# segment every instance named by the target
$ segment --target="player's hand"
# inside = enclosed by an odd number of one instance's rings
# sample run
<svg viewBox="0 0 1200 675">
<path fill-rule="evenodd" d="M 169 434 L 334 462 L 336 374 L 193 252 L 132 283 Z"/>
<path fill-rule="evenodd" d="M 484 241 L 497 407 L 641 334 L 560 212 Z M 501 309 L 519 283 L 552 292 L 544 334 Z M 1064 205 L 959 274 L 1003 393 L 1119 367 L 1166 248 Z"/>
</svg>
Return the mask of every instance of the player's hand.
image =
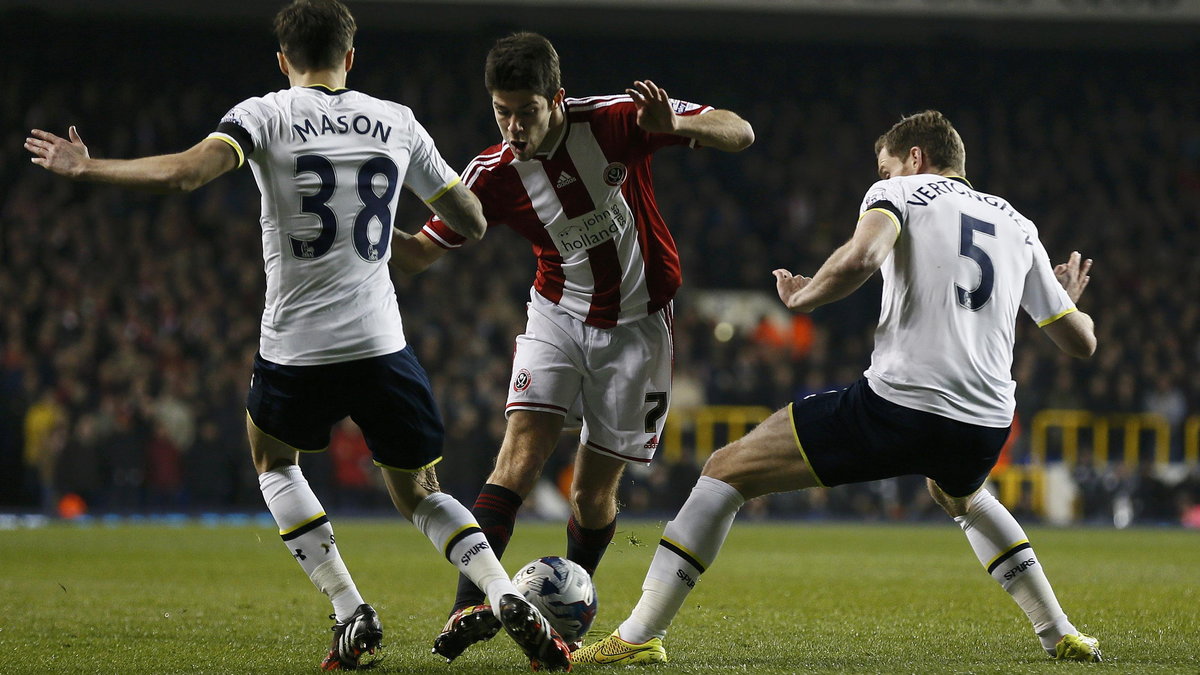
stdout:
<svg viewBox="0 0 1200 675">
<path fill-rule="evenodd" d="M 75 127 L 71 126 L 68 131 L 69 140 L 39 129 L 31 130 L 32 137 L 27 137 L 24 148 L 33 154 L 32 162 L 57 174 L 70 177 L 78 176 L 84 163 L 90 156 Z"/>
<path fill-rule="evenodd" d="M 632 88 L 627 88 L 625 93 L 629 94 L 637 108 L 637 124 L 646 131 L 652 133 L 674 133 L 677 128 L 677 121 L 676 116 L 671 106 L 667 92 L 659 87 L 649 80 L 634 82 Z"/>
<path fill-rule="evenodd" d="M 1077 302 L 1090 281 L 1089 271 L 1093 263 L 1092 259 L 1081 260 L 1081 254 L 1077 251 L 1073 251 L 1066 263 L 1059 264 L 1054 267 L 1054 273 L 1059 282 L 1067 292 L 1072 302 Z"/>
<path fill-rule="evenodd" d="M 796 310 L 799 305 L 795 297 L 812 282 L 812 278 L 799 275 L 794 275 L 786 269 L 777 269 L 772 272 L 776 279 L 777 292 L 781 300 L 790 309 Z"/>
</svg>

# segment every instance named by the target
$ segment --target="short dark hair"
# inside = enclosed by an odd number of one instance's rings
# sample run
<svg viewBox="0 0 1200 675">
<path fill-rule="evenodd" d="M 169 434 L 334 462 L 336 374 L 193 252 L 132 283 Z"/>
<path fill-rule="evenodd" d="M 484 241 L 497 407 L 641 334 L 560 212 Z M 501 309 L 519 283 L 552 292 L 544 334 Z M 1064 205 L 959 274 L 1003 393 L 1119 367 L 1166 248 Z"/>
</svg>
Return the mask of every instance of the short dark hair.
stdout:
<svg viewBox="0 0 1200 675">
<path fill-rule="evenodd" d="M 965 148 L 961 138 L 948 119 L 940 112 L 933 110 L 926 110 L 903 118 L 877 139 L 875 146 L 875 155 L 885 148 L 890 156 L 903 158 L 911 147 L 920 147 L 925 154 L 929 163 L 939 169 L 948 169 L 965 175 Z"/>
<path fill-rule="evenodd" d="M 489 92 L 528 90 L 552 100 L 561 87 L 561 75 L 559 57 L 550 41 L 541 35 L 530 32 L 518 32 L 497 41 L 488 54 L 485 65 L 485 86 Z"/>
<path fill-rule="evenodd" d="M 337 0 L 295 0 L 277 13 L 274 23 L 274 31 L 281 49 L 291 66 L 300 72 L 308 72 L 336 67 L 353 45 L 356 23 L 348 8 Z"/>
</svg>

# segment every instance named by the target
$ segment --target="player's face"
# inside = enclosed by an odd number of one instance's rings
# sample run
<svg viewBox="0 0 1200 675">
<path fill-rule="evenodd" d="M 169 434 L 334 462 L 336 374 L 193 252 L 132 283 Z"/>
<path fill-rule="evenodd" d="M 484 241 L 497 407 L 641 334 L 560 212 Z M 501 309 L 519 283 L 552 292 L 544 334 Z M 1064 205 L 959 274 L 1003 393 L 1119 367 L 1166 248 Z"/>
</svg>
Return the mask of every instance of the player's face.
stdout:
<svg viewBox="0 0 1200 675">
<path fill-rule="evenodd" d="M 877 165 L 878 173 L 881 179 L 886 179 L 891 177 L 900 176 L 915 175 L 919 167 L 919 162 L 914 161 L 911 155 L 902 158 L 891 155 L 886 148 L 881 148 L 877 158 Z"/>
<path fill-rule="evenodd" d="M 540 149 L 550 132 L 562 94 L 561 90 L 552 100 L 528 90 L 506 92 L 498 90 L 492 93 L 493 110 L 496 121 L 505 142 L 520 160 L 530 160 Z"/>
</svg>

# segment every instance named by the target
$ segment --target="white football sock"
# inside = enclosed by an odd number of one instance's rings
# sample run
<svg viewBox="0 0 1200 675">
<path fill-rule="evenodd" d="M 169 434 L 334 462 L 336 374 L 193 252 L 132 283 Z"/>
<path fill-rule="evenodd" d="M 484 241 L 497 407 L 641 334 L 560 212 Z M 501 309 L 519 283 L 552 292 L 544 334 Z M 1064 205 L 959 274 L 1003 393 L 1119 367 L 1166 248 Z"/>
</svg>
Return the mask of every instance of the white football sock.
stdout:
<svg viewBox="0 0 1200 675">
<path fill-rule="evenodd" d="M 633 643 L 643 643 L 654 637 L 664 637 L 671 622 L 702 574 L 714 561 L 744 500 L 738 491 L 727 483 L 702 475 L 675 519 L 667 524 L 642 587 L 643 593 L 628 619 L 618 627 L 620 638 Z"/>
<path fill-rule="evenodd" d="M 280 535 L 289 551 L 317 587 L 331 599 L 337 620 L 346 620 L 364 602 L 341 558 L 335 543 L 332 527 L 322 507 L 297 465 L 290 465 L 259 474 L 259 483 L 267 506 L 279 527 Z"/>
<path fill-rule="evenodd" d="M 1029 618 L 1044 649 L 1053 656 L 1056 642 L 1064 635 L 1077 632 L 1061 608 L 1041 566 L 1022 528 L 1008 510 L 985 489 L 978 491 L 968 504 L 966 515 L 954 518 L 965 533 L 978 559 L 988 572 L 1012 597 Z"/>
<path fill-rule="evenodd" d="M 494 613 L 498 614 L 497 600 L 503 594 L 514 594 L 522 597 L 513 584 L 510 578 L 494 554 L 486 538 L 468 509 L 452 497 L 443 493 L 433 493 L 419 503 L 413 513 L 412 523 L 426 535 L 440 552 L 491 599 Z"/>
</svg>

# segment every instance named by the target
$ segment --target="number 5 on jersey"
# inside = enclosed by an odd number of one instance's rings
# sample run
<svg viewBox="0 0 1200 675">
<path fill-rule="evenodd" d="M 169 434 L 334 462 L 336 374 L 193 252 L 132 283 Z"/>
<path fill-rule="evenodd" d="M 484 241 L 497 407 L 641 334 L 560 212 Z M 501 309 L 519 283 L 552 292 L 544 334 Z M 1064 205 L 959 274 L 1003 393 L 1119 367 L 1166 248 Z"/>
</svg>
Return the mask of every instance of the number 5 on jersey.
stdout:
<svg viewBox="0 0 1200 675">
<path fill-rule="evenodd" d="M 973 311 L 979 310 L 989 301 L 994 285 L 994 267 L 992 261 L 984 250 L 975 244 L 974 236 L 976 232 L 995 237 L 995 225 L 962 213 L 960 221 L 960 256 L 970 258 L 977 263 L 981 271 L 979 284 L 973 289 L 969 290 L 955 284 L 957 303 L 964 308 Z"/>
</svg>

